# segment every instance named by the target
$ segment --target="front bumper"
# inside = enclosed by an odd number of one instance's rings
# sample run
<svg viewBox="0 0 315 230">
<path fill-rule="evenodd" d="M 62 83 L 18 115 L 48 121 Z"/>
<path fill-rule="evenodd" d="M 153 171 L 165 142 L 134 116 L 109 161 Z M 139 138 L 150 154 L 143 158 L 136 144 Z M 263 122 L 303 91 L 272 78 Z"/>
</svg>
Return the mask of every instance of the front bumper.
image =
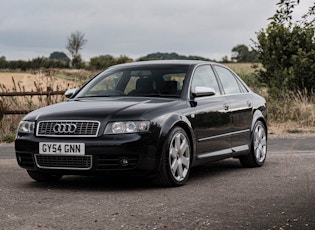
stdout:
<svg viewBox="0 0 315 230">
<path fill-rule="evenodd" d="M 17 136 L 15 143 L 15 148 L 17 161 L 20 166 L 25 169 L 45 172 L 71 175 L 72 174 L 92 175 L 107 174 L 113 174 L 117 175 L 124 174 L 130 175 L 153 176 L 157 173 L 160 164 L 161 154 L 156 145 L 157 141 L 152 141 L 149 134 L 124 134 L 122 135 L 105 135 L 95 138 L 66 138 L 36 137 L 29 135 Z M 39 142 L 68 143 L 85 143 L 85 155 L 79 156 L 60 154 L 39 154 Z"/>
</svg>

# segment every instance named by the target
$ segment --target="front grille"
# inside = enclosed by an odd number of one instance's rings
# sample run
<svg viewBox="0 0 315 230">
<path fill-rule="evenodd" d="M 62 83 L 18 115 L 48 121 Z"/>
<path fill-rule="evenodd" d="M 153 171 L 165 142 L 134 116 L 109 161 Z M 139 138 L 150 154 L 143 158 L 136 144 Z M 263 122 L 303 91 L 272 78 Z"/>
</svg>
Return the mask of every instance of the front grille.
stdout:
<svg viewBox="0 0 315 230">
<path fill-rule="evenodd" d="M 96 137 L 98 133 L 98 131 L 100 127 L 100 122 L 96 121 L 92 121 L 72 120 L 64 120 L 60 121 L 40 121 L 37 126 L 36 135 L 39 136 L 70 137 L 68 136 L 75 137 Z"/>
<path fill-rule="evenodd" d="M 97 166 L 97 170 L 113 170 L 130 169 L 135 168 L 138 162 L 138 158 L 137 156 L 129 155 L 128 156 L 122 155 L 109 156 L 105 155 L 99 155 L 98 158 Z M 128 164 L 126 165 L 122 165 L 121 159 L 126 159 L 128 160 Z"/>
<path fill-rule="evenodd" d="M 63 169 L 84 170 L 88 170 L 92 168 L 92 156 L 88 155 L 82 156 L 63 156 L 47 155 L 43 155 L 37 154 L 36 153 L 35 158 L 36 163 L 39 168 L 50 169 Z"/>
</svg>

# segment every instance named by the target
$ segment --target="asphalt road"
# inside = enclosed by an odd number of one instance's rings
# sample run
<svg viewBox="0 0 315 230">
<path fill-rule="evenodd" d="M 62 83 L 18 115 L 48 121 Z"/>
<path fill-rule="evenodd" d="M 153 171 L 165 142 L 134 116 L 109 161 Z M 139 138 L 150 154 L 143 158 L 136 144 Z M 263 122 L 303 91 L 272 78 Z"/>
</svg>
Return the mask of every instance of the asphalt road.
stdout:
<svg viewBox="0 0 315 230">
<path fill-rule="evenodd" d="M 59 183 L 45 184 L 33 182 L 28 176 L 25 170 L 18 167 L 14 157 L 14 148 L 12 144 L 0 144 L 0 229 L 315 229 L 315 137 L 276 137 L 269 139 L 269 150 L 266 162 L 263 167 L 250 169 L 242 168 L 238 160 L 232 159 L 222 161 L 193 169 L 190 178 L 185 186 L 174 188 L 161 188 L 156 186 L 149 181 L 143 179 L 66 176 Z"/>
</svg>

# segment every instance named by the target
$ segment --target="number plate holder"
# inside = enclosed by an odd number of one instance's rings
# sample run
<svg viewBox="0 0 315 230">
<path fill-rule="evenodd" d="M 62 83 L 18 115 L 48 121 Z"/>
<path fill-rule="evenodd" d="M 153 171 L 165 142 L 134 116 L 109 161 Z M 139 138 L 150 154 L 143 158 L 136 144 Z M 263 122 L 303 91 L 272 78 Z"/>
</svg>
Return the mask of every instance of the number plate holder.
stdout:
<svg viewBox="0 0 315 230">
<path fill-rule="evenodd" d="M 40 142 L 39 145 L 39 154 L 47 154 L 66 155 L 85 155 L 85 144 L 83 143 L 62 143 L 44 142 Z"/>
</svg>

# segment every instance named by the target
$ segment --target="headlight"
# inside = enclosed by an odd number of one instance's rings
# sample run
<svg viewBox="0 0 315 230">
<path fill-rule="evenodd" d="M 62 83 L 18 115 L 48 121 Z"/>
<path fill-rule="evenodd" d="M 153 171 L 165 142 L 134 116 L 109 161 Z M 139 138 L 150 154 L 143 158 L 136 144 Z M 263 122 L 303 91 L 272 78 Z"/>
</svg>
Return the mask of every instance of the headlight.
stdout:
<svg viewBox="0 0 315 230">
<path fill-rule="evenodd" d="M 19 133 L 34 133 L 35 126 L 35 122 L 26 121 L 22 121 L 19 123 L 18 132 Z"/>
<path fill-rule="evenodd" d="M 112 122 L 110 123 L 106 126 L 104 134 L 117 134 L 128 133 L 145 132 L 149 131 L 150 122 L 148 121 L 123 121 L 121 122 Z"/>
</svg>

